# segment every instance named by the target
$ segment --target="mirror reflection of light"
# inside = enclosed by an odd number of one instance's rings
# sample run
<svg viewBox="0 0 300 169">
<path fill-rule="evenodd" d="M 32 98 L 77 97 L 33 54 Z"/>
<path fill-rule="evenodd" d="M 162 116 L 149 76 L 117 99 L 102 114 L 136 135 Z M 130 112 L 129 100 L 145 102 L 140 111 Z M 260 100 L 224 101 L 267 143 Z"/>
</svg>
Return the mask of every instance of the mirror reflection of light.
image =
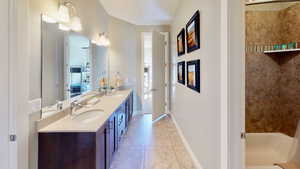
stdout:
<svg viewBox="0 0 300 169">
<path fill-rule="evenodd" d="M 98 46 L 102 46 L 106 47 L 110 46 L 111 42 L 110 44 L 110 41 L 104 33 L 98 35 L 100 36 L 95 39 L 91 41 L 93 42 L 91 43 L 98 45 Z"/>
<path fill-rule="evenodd" d="M 57 20 L 45 14 L 42 15 L 42 20 L 47 23 L 57 23 Z"/>
<path fill-rule="evenodd" d="M 58 18 L 60 22 L 62 22 L 66 23 L 70 21 L 69 9 L 68 7 L 64 5 L 60 5 L 59 7 L 58 14 L 59 18 Z"/>
<path fill-rule="evenodd" d="M 76 16 L 72 18 L 71 23 L 71 27 L 73 31 L 81 31 L 82 29 L 82 27 L 81 22 L 79 17 Z"/>
<path fill-rule="evenodd" d="M 70 31 L 71 28 L 63 24 L 59 24 L 59 29 L 63 31 Z"/>
</svg>

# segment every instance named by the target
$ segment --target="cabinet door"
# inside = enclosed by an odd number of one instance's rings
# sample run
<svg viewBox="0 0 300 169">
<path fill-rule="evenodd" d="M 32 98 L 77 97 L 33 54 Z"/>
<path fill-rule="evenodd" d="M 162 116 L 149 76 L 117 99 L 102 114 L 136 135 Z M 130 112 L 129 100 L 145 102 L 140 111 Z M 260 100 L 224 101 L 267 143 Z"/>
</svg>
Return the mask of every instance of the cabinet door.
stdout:
<svg viewBox="0 0 300 169">
<path fill-rule="evenodd" d="M 107 129 L 105 125 L 104 128 L 97 132 L 96 145 L 96 158 L 96 169 L 108 169 L 107 166 L 106 152 L 107 134 Z"/>
<path fill-rule="evenodd" d="M 133 94 L 131 93 L 128 100 L 128 105 L 129 109 L 128 107 L 129 111 L 129 123 L 131 121 L 133 114 Z"/>
<path fill-rule="evenodd" d="M 112 116 L 109 120 L 107 126 L 107 137 L 106 141 L 107 139 L 106 148 L 106 159 L 107 169 L 109 169 L 112 161 L 113 156 L 115 149 L 115 135 L 114 131 L 115 132 L 114 128 L 115 116 Z"/>
<path fill-rule="evenodd" d="M 125 105 L 125 120 L 126 118 L 125 123 L 126 129 L 127 129 L 129 125 L 130 112 L 129 99 L 130 101 L 129 97 L 130 98 L 129 96 L 126 100 Z"/>
<path fill-rule="evenodd" d="M 114 151 L 117 151 L 119 145 L 118 142 L 118 127 L 119 129 L 118 124 L 118 120 L 119 122 L 118 117 L 118 112 L 113 113 L 115 114 L 114 123 Z"/>
</svg>

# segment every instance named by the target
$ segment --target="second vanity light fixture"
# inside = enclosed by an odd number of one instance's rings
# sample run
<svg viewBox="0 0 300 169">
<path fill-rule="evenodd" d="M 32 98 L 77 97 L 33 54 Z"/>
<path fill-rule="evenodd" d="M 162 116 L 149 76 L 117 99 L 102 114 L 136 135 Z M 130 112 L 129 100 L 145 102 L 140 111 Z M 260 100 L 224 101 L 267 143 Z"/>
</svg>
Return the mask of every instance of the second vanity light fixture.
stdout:
<svg viewBox="0 0 300 169">
<path fill-rule="evenodd" d="M 57 20 L 48 16 L 44 14 L 43 13 L 42 19 L 43 17 L 43 21 L 50 23 L 58 23 L 59 30 L 68 31 L 72 30 L 78 32 L 82 30 L 82 26 L 81 21 L 77 13 L 76 7 L 75 6 L 71 1 L 67 1 L 67 2 L 60 3 L 58 10 L 57 16 Z"/>
<path fill-rule="evenodd" d="M 59 28 L 62 30 L 66 30 L 67 32 L 69 27 L 69 30 L 77 31 L 81 31 L 82 29 L 81 21 L 79 17 L 75 6 L 71 1 L 66 1 L 68 2 L 61 3 L 59 7 L 58 13 L 58 17 L 60 21 L 61 22 Z"/>
<path fill-rule="evenodd" d="M 110 42 L 108 38 L 105 34 L 106 33 L 100 33 L 98 37 L 94 40 L 91 42 L 99 46 L 103 46 L 106 47 L 110 46 Z"/>
</svg>

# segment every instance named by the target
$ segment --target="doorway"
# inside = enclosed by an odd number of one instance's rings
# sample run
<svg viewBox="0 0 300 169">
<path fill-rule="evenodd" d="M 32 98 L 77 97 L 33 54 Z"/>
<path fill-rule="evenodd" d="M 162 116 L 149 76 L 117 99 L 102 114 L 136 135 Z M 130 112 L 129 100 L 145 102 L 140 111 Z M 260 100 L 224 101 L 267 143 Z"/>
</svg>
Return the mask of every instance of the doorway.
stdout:
<svg viewBox="0 0 300 169">
<path fill-rule="evenodd" d="M 169 40 L 168 42 L 169 36 L 169 32 L 143 32 L 142 35 L 142 83 L 142 104 L 143 110 L 142 108 L 144 114 L 152 114 L 154 120 L 168 112 L 168 106 L 169 100 L 168 102 L 169 90 L 168 91 L 169 83 L 169 64 L 168 66 L 169 60 Z"/>
<path fill-rule="evenodd" d="M 146 114 L 151 114 L 153 113 L 152 94 L 152 52 L 152 32 L 145 32 L 143 33 L 142 34 L 142 55 L 144 56 L 143 63 L 143 107 L 143 113 Z"/>
<path fill-rule="evenodd" d="M 294 155 L 300 152 L 294 141 L 298 140 L 297 131 L 297 127 L 300 122 L 300 111 L 297 107 L 300 103 L 298 97 L 300 92 L 300 88 L 298 62 L 300 58 L 300 50 L 298 44 L 300 39 L 299 28 L 300 23 L 299 19 L 294 19 L 300 17 L 300 2 L 288 0 L 283 2 L 275 1 L 262 1 L 259 3 L 254 1 L 246 3 L 245 18 L 245 28 L 246 33 L 245 42 L 246 46 L 245 51 L 245 68 L 246 72 L 245 89 L 245 118 L 246 140 L 245 152 L 246 158 L 246 169 L 253 169 L 268 168 L 272 169 L 285 168 L 284 166 L 295 166 L 291 168 L 300 168 L 300 158 Z"/>
</svg>

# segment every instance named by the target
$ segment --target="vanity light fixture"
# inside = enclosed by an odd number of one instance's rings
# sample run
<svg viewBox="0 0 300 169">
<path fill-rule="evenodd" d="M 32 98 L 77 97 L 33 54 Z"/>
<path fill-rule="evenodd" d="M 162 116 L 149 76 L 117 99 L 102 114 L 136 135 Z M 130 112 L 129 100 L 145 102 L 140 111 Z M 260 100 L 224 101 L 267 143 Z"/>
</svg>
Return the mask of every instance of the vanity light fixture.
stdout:
<svg viewBox="0 0 300 169">
<path fill-rule="evenodd" d="M 98 34 L 100 35 L 94 40 L 91 42 L 99 46 L 103 46 L 106 47 L 110 46 L 110 41 L 106 35 L 104 34 L 106 33 L 100 33 L 102 34 Z"/>
<path fill-rule="evenodd" d="M 82 29 L 81 21 L 79 17 L 78 16 L 74 16 L 73 18 L 72 16 L 71 23 L 71 29 L 74 31 L 81 31 Z"/>
<path fill-rule="evenodd" d="M 59 24 L 59 29 L 66 31 L 68 31 L 72 30 L 78 32 L 82 30 L 82 26 L 80 17 L 78 16 L 77 11 L 75 6 L 71 1 L 67 1 L 60 4 L 58 12 L 59 20 L 60 26 Z"/>
<path fill-rule="evenodd" d="M 60 22 L 65 23 L 69 22 L 70 20 L 69 9 L 65 4 L 61 4 L 59 7 L 58 14 L 58 18 Z"/>
</svg>

